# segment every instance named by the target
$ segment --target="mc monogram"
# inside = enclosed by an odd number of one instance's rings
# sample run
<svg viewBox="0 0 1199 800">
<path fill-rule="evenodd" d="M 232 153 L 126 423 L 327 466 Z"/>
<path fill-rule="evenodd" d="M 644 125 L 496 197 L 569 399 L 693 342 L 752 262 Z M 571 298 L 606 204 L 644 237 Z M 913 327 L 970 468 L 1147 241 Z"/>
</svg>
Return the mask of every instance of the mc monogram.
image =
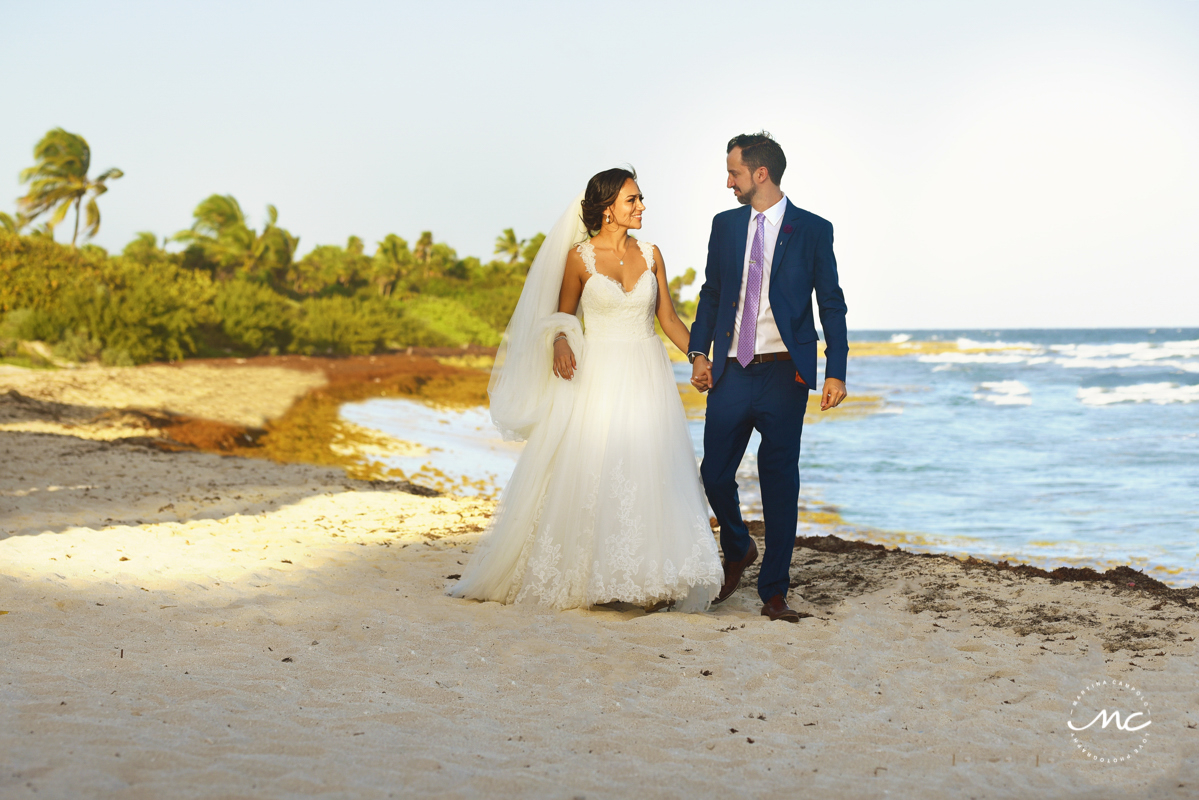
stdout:
<svg viewBox="0 0 1199 800">
<path fill-rule="evenodd" d="M 1149 741 L 1149 728 L 1152 724 L 1149 700 L 1141 690 L 1121 680 L 1102 680 L 1089 683 L 1073 700 L 1067 725 L 1071 732 L 1071 741 L 1083 757 L 1095 763 L 1122 763 L 1142 751 Z"/>
<path fill-rule="evenodd" d="M 1088 729 L 1094 724 L 1102 719 L 1102 728 L 1106 728 L 1113 720 L 1117 729 L 1132 732 L 1141 730 L 1152 724 L 1151 720 L 1146 721 L 1142 724 L 1135 726 L 1131 724 L 1134 717 L 1144 716 L 1140 711 L 1128 714 L 1122 723 L 1119 710 L 1108 713 L 1106 709 L 1101 709 L 1092 721 L 1080 727 L 1076 727 L 1071 720 L 1067 723 L 1071 730 L 1080 731 Z"/>
</svg>

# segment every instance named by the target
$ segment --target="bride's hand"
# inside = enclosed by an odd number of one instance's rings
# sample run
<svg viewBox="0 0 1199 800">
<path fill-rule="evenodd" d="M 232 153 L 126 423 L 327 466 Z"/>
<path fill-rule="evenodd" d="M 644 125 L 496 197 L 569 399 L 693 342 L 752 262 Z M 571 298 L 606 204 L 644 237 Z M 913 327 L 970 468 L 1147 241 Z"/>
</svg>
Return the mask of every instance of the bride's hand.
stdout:
<svg viewBox="0 0 1199 800">
<path fill-rule="evenodd" d="M 555 376 L 560 377 L 566 380 L 571 380 L 577 365 L 574 354 L 565 338 L 554 341 L 554 353 L 553 360 Z"/>
</svg>

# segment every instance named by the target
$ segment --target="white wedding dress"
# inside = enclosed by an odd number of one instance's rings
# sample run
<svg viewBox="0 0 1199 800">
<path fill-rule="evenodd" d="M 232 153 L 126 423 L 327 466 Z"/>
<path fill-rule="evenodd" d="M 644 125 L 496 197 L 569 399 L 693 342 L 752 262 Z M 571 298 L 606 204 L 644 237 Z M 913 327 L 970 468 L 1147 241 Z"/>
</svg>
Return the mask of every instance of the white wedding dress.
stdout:
<svg viewBox="0 0 1199 800">
<path fill-rule="evenodd" d="M 566 399 L 548 413 L 562 413 L 565 423 L 551 436 L 531 435 L 501 500 L 496 517 L 450 595 L 503 602 L 533 602 L 558 610 L 618 601 L 644 605 L 674 600 L 676 610 L 704 611 L 723 584 L 723 572 L 708 515 L 685 417 L 669 360 L 653 326 L 659 288 L 653 272 L 653 245 L 637 242 L 648 268 L 629 293 L 615 280 L 596 272 L 594 247 L 588 240 L 576 246 L 589 273 L 579 303 L 585 326 L 581 358 Z M 544 327 L 552 335 L 554 322 Z"/>
</svg>

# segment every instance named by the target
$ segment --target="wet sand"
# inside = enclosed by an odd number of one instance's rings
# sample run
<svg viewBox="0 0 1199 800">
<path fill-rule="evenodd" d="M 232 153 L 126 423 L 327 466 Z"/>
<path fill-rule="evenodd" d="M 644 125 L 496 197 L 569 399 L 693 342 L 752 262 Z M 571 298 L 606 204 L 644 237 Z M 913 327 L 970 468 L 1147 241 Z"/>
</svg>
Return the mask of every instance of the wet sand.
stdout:
<svg viewBox="0 0 1199 800">
<path fill-rule="evenodd" d="M 306 398 L 337 385 L 324 370 L 254 363 L 132 368 L 69 394 L 64 371 L 0 374 L 0 720 L 0 797 L 102 797 L 713 796 L 884 797 L 1191 797 L 1199 783 L 1199 707 L 1196 590 L 1170 590 L 1136 572 L 1053 575 L 821 538 L 801 539 L 793 565 L 792 603 L 809 615 L 797 626 L 763 620 L 751 582 L 708 615 L 648 614 L 627 606 L 549 614 L 444 596 L 494 510 L 491 501 L 415 494 L 419 487 L 349 479 L 345 466 L 284 463 L 187 447 L 146 422 L 184 414 L 267 432 Z M 1126 764 L 1094 764 L 1077 755 L 1065 728 L 1072 699 L 1085 684 L 1101 677 L 1132 682 L 1153 701 L 1153 743 Z M 396 365 L 375 378 L 450 398 L 453 371 Z M 245 396 L 222 404 L 217 386 Z"/>
</svg>

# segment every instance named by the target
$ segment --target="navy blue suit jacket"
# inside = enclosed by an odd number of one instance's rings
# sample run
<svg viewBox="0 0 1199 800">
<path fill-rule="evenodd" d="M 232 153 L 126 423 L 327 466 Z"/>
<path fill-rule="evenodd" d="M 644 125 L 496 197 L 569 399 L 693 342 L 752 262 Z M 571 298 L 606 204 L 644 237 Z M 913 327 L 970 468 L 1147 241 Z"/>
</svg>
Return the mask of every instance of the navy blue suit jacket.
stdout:
<svg viewBox="0 0 1199 800">
<path fill-rule="evenodd" d="M 826 341 L 826 376 L 845 381 L 848 350 L 845 300 L 839 284 L 833 248 L 833 227 L 827 220 L 794 206 L 788 198 L 772 262 L 769 292 L 771 309 L 783 341 L 796 366 L 796 370 L 810 388 L 816 389 L 818 335 L 814 323 L 812 297 L 814 292 Z M 730 355 L 729 347 L 738 309 L 751 207 L 744 206 L 717 214 L 713 219 L 704 282 L 700 291 L 695 322 L 691 330 L 689 351 L 708 353 L 711 347 L 713 384 L 719 381 Z"/>
</svg>

